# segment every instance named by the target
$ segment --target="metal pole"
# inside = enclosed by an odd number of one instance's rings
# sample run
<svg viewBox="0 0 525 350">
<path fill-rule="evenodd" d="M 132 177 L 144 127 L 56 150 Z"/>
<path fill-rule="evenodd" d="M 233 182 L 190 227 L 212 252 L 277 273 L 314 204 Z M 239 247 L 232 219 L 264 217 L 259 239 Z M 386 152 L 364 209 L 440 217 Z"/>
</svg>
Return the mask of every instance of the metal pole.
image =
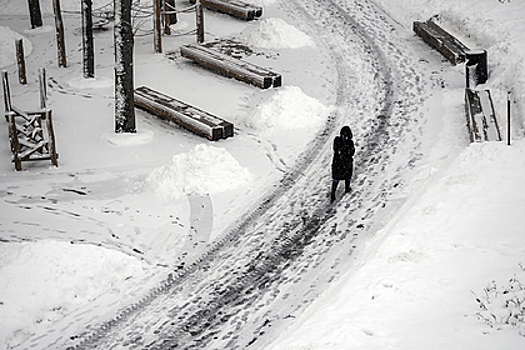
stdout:
<svg viewBox="0 0 525 350">
<path fill-rule="evenodd" d="M 507 104 L 507 145 L 510 145 L 511 143 L 511 98 L 510 100 L 511 91 L 508 91 Z"/>
</svg>

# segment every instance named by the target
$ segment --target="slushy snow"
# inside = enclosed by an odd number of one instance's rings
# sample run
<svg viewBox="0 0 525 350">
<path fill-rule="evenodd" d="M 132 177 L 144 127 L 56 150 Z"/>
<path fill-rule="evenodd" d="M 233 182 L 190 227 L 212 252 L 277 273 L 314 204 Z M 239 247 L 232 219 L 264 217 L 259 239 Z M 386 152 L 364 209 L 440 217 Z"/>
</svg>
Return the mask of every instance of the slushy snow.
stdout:
<svg viewBox="0 0 525 350">
<path fill-rule="evenodd" d="M 174 156 L 171 163 L 153 170 L 147 178 L 146 181 L 158 196 L 166 198 L 177 198 L 186 195 L 196 194 L 201 195 L 224 192 L 247 184 L 251 181 L 252 176 L 248 170 L 240 165 L 234 157 L 223 148 L 199 144 L 192 151 Z"/>
</svg>

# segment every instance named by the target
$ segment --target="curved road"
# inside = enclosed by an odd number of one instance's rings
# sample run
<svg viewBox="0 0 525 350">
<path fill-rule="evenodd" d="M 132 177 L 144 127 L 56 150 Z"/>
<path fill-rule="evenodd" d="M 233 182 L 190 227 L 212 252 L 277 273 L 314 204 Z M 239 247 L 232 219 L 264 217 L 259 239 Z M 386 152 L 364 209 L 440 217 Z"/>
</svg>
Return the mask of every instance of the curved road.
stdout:
<svg viewBox="0 0 525 350">
<path fill-rule="evenodd" d="M 389 200 L 399 194 L 404 184 L 404 176 L 418 159 L 419 140 L 407 136 L 410 129 L 412 136 L 421 117 L 420 104 L 427 98 L 424 81 L 414 67 L 421 63 L 411 57 L 411 47 L 406 32 L 380 11 L 372 2 L 365 0 L 287 0 L 282 4 L 307 33 L 315 37 L 331 54 L 338 73 L 336 102 L 338 109 L 315 140 L 301 156 L 297 164 L 259 205 L 235 223 L 224 238 L 194 262 L 189 262 L 143 299 L 125 310 L 112 320 L 72 339 L 71 348 L 86 349 L 230 349 L 263 348 L 292 320 L 351 265 L 353 252 L 361 246 L 369 233 L 382 225 L 382 218 L 399 208 Z M 332 205 L 328 199 L 331 141 L 342 124 L 351 124 L 358 144 L 353 192 Z M 394 168 L 399 175 L 389 178 Z"/>
</svg>

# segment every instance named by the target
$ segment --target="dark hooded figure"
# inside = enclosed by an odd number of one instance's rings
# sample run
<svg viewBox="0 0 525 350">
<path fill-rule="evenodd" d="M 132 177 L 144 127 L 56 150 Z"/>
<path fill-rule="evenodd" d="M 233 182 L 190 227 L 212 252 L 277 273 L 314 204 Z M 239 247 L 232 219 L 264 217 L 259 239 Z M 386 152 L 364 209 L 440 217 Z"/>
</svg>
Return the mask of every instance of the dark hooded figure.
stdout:
<svg viewBox="0 0 525 350">
<path fill-rule="evenodd" d="M 344 180 L 345 182 L 345 193 L 347 193 L 351 190 L 350 185 L 350 181 L 353 174 L 353 157 L 355 153 L 355 147 L 352 139 L 353 137 L 351 130 L 349 126 L 344 126 L 341 130 L 339 135 L 334 140 L 334 153 L 332 165 L 332 174 L 331 201 L 335 200 L 335 194 L 339 181 Z"/>
</svg>

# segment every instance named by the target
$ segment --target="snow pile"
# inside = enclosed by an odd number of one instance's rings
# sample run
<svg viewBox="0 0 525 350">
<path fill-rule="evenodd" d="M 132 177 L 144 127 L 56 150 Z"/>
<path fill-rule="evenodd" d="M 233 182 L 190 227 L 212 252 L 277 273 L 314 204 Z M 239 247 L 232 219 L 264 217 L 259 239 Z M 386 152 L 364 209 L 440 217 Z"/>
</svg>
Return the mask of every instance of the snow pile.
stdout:
<svg viewBox="0 0 525 350">
<path fill-rule="evenodd" d="M 502 143 L 472 144 L 456 158 L 445 172 L 428 176 L 426 189 L 421 195 L 417 194 L 383 230 L 379 231 L 367 247 L 356 271 L 351 271 L 322 298 L 317 301 L 293 327 L 293 332 L 285 334 L 273 349 L 347 349 L 349 344 L 358 349 L 443 349 L 452 344 L 458 349 L 512 349 L 523 348 L 525 341 L 518 333 L 525 331 L 524 325 L 517 322 L 518 329 L 501 321 L 502 315 L 516 313 L 511 306 L 491 305 L 486 313 L 476 301 L 475 293 L 482 302 L 502 303 L 516 296 L 498 297 L 484 292 L 484 288 L 495 289 L 490 285 L 504 285 L 515 276 L 518 281 L 524 283 L 525 236 L 523 232 L 523 210 L 525 203 L 525 188 L 522 184 L 525 171 L 525 140 L 519 140 L 509 147 Z M 486 326 L 480 317 L 492 318 L 490 312 L 497 314 L 499 323 L 493 328 Z M 517 312 L 523 317 L 523 309 Z M 428 174 L 434 173 L 421 169 Z"/>
<path fill-rule="evenodd" d="M 269 6 L 274 4 L 278 1 L 276 0 L 243 0 L 243 2 L 254 5 L 261 6 Z"/>
<path fill-rule="evenodd" d="M 25 38 L 21 35 L 4 26 L 0 26 L 0 68 L 8 66 L 16 63 L 16 57 L 15 40 L 23 39 L 24 53 L 27 57 L 32 51 L 32 45 L 30 41 Z"/>
<path fill-rule="evenodd" d="M 0 244 L 0 275 L 2 279 L 0 286 L 0 318 L 3 322 L 0 328 L 0 349 L 13 347 L 65 315 L 119 286 L 124 280 L 137 274 L 142 269 L 139 261 L 120 252 L 91 245 L 78 245 L 52 240 L 45 241 Z"/>
<path fill-rule="evenodd" d="M 303 93 L 299 87 L 291 86 L 287 86 L 277 91 L 269 100 L 259 106 L 251 117 L 246 122 L 248 126 L 258 130 L 268 132 L 280 130 L 292 130 L 304 128 L 319 128 L 326 119 L 329 110 L 324 105 L 314 98 L 310 97 Z"/>
<path fill-rule="evenodd" d="M 307 46 L 311 47 L 315 47 L 315 43 L 309 36 L 278 18 L 269 18 L 262 21 L 257 29 L 253 31 L 247 39 L 247 44 L 250 46 L 269 49 L 280 49 L 289 48 L 293 49 Z"/>
<path fill-rule="evenodd" d="M 171 163 L 156 169 L 152 171 L 145 181 L 152 187 L 157 195 L 166 198 L 177 198 L 189 194 L 196 194 L 201 195 L 213 193 L 218 193 L 237 188 L 247 184 L 251 181 L 252 176 L 248 170 L 242 167 L 232 155 L 222 148 L 200 144 L 191 152 L 180 154 L 174 156 Z"/>
</svg>

